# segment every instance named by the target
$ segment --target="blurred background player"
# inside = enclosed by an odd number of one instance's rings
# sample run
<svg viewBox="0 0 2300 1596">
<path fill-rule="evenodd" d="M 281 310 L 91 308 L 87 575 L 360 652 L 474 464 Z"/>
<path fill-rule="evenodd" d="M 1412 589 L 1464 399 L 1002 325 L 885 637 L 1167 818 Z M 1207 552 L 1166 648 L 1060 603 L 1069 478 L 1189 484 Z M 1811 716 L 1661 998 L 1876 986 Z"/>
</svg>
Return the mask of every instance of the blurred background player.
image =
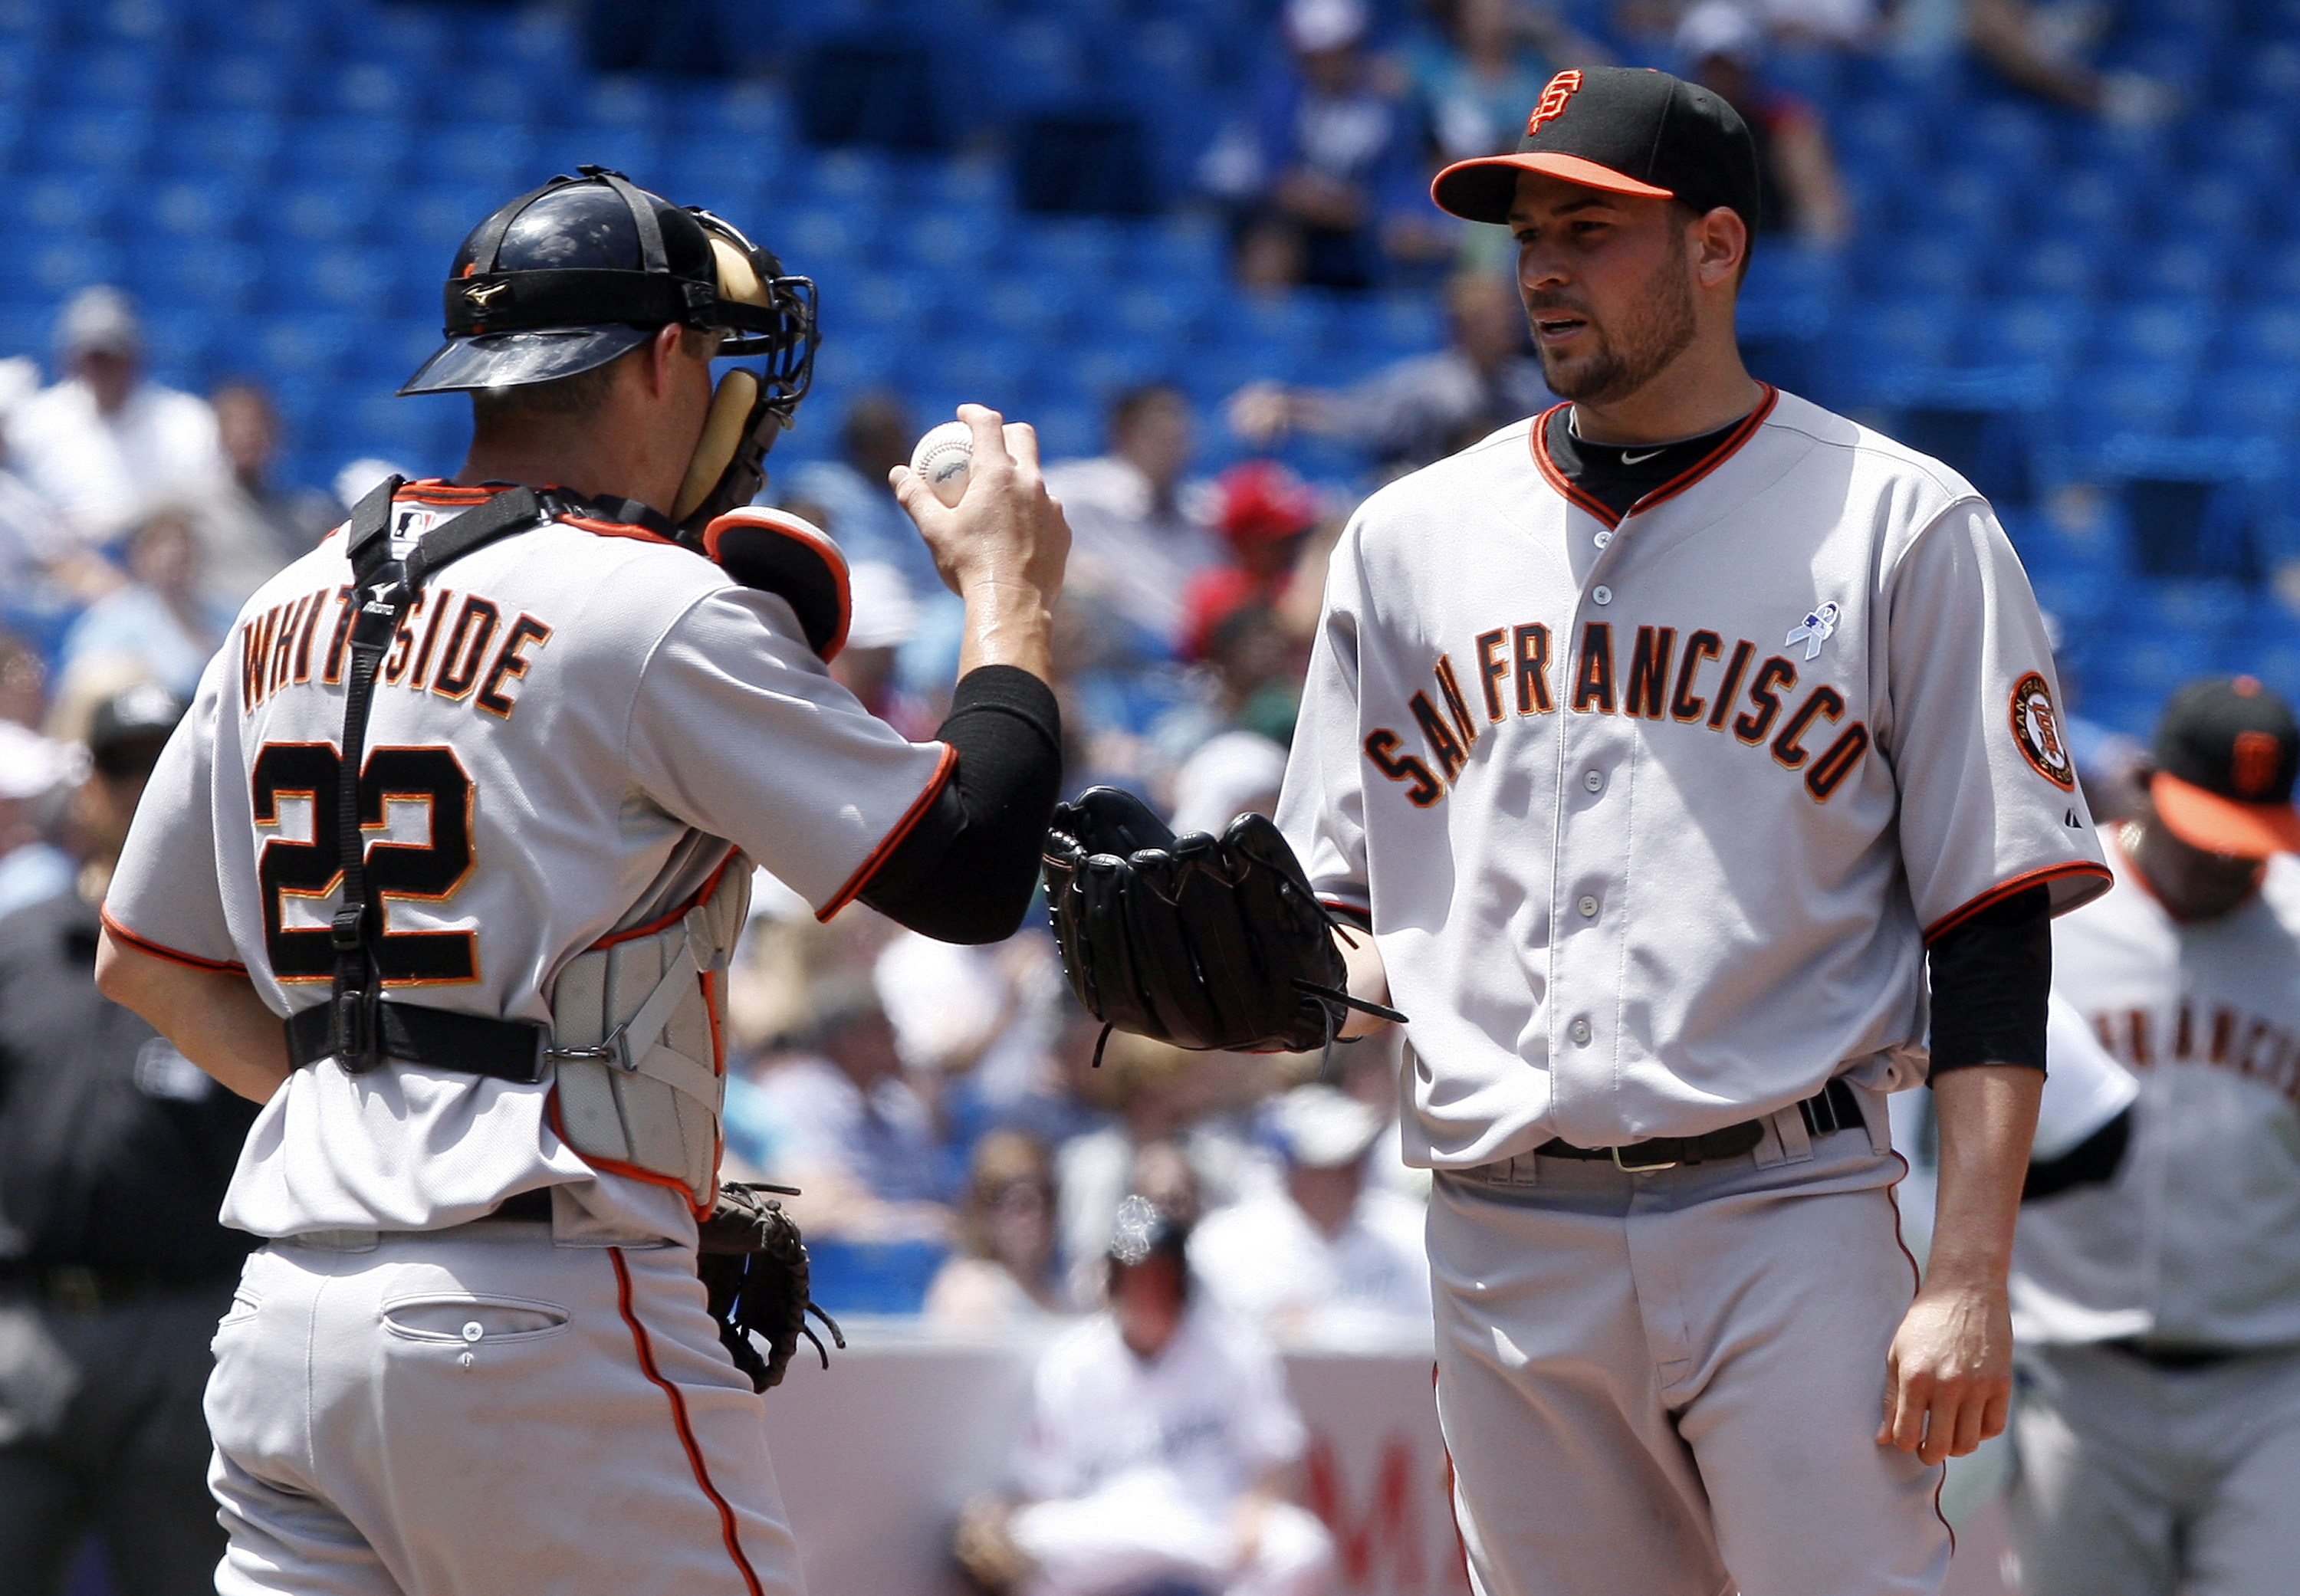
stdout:
<svg viewBox="0 0 2300 1596">
<path fill-rule="evenodd" d="M 2034 1165 L 2017 1237 L 2012 1300 L 2023 1369 L 2011 1430 L 2018 1459 L 2009 1504 L 2027 1596 L 2265 1596 L 2291 1590 L 2300 1537 L 2289 1495 L 2300 1471 L 2300 817 L 2291 803 L 2300 735 L 2287 702 L 2252 677 L 2200 679 L 2173 695 L 2157 728 L 2146 810 L 2112 829 L 2114 889 L 2054 926 L 2054 986 L 2138 1080 L 2138 1101 L 2079 1145 Z"/>
<path fill-rule="evenodd" d="M 189 1596 L 212 1591 L 225 1541 L 205 1480 L 211 1445 L 200 1403 L 213 1361 L 208 1345 L 253 1240 L 215 1218 L 255 1107 L 224 1091 L 137 1016 L 97 993 L 95 978 L 99 905 L 144 786 L 184 706 L 163 688 L 146 683 L 98 705 L 87 738 L 91 769 L 73 796 L 68 830 L 79 860 L 77 879 L 64 891 L 0 919 L 0 1589 L 19 1596 L 62 1592 L 83 1538 L 95 1531 L 121 1596 Z"/>
<path fill-rule="evenodd" d="M 1223 1596 L 1311 1596 L 1329 1587 L 1333 1543 L 1317 1519 L 1288 1499 L 1306 1437 L 1276 1359 L 1257 1334 L 1199 1301 L 1188 1265 L 1188 1231 L 1140 1196 L 1121 1203 L 1106 1259 L 1107 1308 L 1054 1342 L 1035 1374 L 1029 1431 L 1013 1463 L 1014 1498 L 973 1504 L 961 1523 L 961 1560 L 981 1584 L 1026 1596 L 1118 1596 L 1154 1587 Z"/>
<path fill-rule="evenodd" d="M 1367 1158 L 1387 1126 L 1381 1113 L 1332 1086 L 1312 1083 L 1288 1091 L 1267 1114 L 1286 1164 L 1283 1188 L 1242 1200 L 1211 1215 L 1193 1232 L 1189 1250 L 1191 1266 L 1218 1304 L 1281 1344 L 1379 1344 L 1389 1339 L 1427 1340 L 1430 1309 L 1429 1270 L 1423 1241 L 1424 1204 L 1368 1181 Z"/>
</svg>

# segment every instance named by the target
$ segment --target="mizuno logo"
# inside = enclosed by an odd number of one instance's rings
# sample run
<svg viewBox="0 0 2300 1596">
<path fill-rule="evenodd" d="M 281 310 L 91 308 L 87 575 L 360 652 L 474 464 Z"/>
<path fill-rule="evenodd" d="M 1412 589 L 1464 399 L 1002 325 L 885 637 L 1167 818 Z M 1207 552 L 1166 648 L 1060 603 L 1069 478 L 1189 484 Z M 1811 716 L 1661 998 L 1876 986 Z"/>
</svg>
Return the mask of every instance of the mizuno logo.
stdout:
<svg viewBox="0 0 2300 1596">
<path fill-rule="evenodd" d="M 1632 454 L 1625 452 L 1621 456 L 1621 463 L 1625 466 L 1632 466 L 1643 463 L 1656 457 L 1665 450 L 1657 448 L 1639 454 Z"/>
<path fill-rule="evenodd" d="M 484 309 L 498 295 L 508 289 L 510 285 L 501 282 L 473 284 L 466 287 L 465 291 L 468 300 L 477 308 Z"/>
</svg>

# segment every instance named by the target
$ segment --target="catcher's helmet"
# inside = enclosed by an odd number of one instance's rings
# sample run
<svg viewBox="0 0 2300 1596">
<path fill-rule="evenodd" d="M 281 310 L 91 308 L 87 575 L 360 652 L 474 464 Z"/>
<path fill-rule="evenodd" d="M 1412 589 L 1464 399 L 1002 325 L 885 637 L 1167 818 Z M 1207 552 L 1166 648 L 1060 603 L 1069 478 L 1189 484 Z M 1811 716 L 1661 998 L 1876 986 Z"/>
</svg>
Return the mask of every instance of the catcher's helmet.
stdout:
<svg viewBox="0 0 2300 1596">
<path fill-rule="evenodd" d="M 761 383 L 764 405 L 787 419 L 810 381 L 815 336 L 814 288 L 811 280 L 784 275 L 776 258 L 707 211 L 680 208 L 606 169 L 586 165 L 502 206 L 472 231 L 459 249 L 444 291 L 446 342 L 397 391 L 403 395 L 507 387 L 550 381 L 604 365 L 671 323 L 722 333 L 720 355 L 766 355 Z"/>
</svg>

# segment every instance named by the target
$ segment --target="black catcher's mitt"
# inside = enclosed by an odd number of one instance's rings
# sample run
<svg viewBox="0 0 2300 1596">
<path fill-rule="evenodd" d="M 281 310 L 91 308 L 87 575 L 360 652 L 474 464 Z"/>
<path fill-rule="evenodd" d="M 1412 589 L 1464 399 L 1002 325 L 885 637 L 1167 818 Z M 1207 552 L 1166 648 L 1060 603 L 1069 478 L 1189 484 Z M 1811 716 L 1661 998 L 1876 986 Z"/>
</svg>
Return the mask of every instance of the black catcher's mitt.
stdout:
<svg viewBox="0 0 2300 1596">
<path fill-rule="evenodd" d="M 787 1188 L 729 1183 L 721 1184 L 712 1213 L 698 1226 L 697 1269 L 706 1289 L 710 1314 L 719 1322 L 721 1340 L 760 1393 L 779 1384 L 801 1337 L 813 1343 L 827 1369 L 828 1353 L 805 1320 L 810 1310 L 824 1324 L 841 1350 L 846 1345 L 837 1324 L 810 1299 L 808 1257 L 797 1226 L 770 1192 L 796 1194 Z M 765 1338 L 769 1351 L 763 1359 L 748 1336 L 754 1331 Z"/>
<path fill-rule="evenodd" d="M 1267 817 L 1239 815 L 1219 839 L 1203 832 L 1177 837 L 1138 797 L 1119 789 L 1098 786 L 1055 810 L 1043 860 L 1052 920 L 1070 985 L 1082 1004 L 1107 1027 L 1191 1049 L 1298 1052 L 1328 1045 L 1348 1007 L 1401 1020 L 1395 1011 L 1348 997 L 1345 966 L 1330 935 L 1335 921 L 1315 897 L 1288 843 Z"/>
</svg>

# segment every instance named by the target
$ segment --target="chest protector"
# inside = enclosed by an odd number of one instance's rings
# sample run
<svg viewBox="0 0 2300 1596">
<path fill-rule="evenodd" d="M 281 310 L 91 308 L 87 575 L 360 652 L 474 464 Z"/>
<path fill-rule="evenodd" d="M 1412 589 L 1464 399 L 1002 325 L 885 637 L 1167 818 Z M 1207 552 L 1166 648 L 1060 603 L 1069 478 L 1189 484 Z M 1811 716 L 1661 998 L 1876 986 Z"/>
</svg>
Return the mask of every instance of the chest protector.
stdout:
<svg viewBox="0 0 2300 1596">
<path fill-rule="evenodd" d="M 354 510 L 346 532 L 359 605 L 352 633 L 335 829 L 343 893 L 329 928 L 337 960 L 328 1001 L 290 1016 L 285 1024 L 291 1063 L 299 1068 L 330 1058 L 355 1075 L 394 1059 L 519 1083 L 553 1082 L 552 1121 L 563 1140 L 596 1168 L 680 1188 L 699 1209 L 712 1203 L 721 1147 L 726 968 L 747 912 L 750 862 L 732 849 L 697 895 L 667 919 L 604 938 L 562 968 L 553 990 L 550 1027 L 385 1000 L 373 954 L 383 931 L 381 904 L 371 899 L 359 799 L 369 715 L 379 667 L 413 598 L 434 573 L 467 553 L 538 525 L 567 507 L 528 487 L 511 488 L 427 535 L 403 560 L 392 559 L 388 526 L 399 478 L 383 483 Z M 844 560 L 813 528 L 771 511 L 745 510 L 717 519 L 696 547 L 746 585 L 779 593 L 789 603 L 811 644 L 827 657 L 844 640 L 846 615 Z"/>
</svg>

